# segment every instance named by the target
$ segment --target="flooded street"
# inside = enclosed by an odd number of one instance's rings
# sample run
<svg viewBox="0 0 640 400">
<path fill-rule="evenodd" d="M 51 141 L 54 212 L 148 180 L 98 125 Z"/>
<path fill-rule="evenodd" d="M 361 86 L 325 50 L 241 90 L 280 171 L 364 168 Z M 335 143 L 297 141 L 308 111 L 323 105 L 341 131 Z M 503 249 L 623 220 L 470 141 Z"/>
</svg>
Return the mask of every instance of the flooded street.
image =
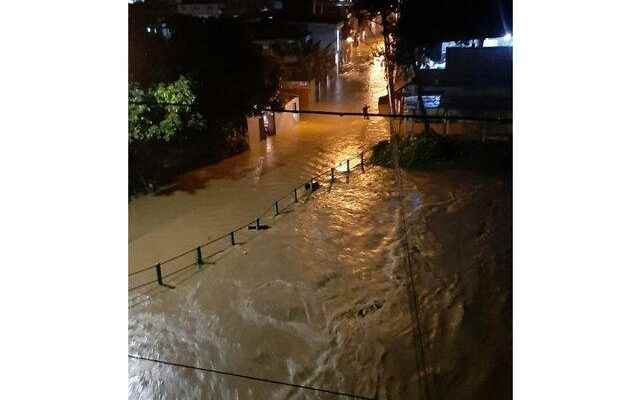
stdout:
<svg viewBox="0 0 640 400">
<path fill-rule="evenodd" d="M 367 329 L 367 325 L 385 318 L 390 329 L 412 329 L 393 323 L 407 313 L 403 291 L 392 279 L 395 262 L 389 252 L 395 236 L 395 206 L 389 202 L 389 171 L 373 169 L 344 183 L 344 177 L 331 188 L 331 193 L 319 193 L 276 219 L 270 229 L 219 255 L 223 259 L 197 273 L 190 270 L 168 281 L 177 289 L 154 288 L 139 298 L 151 300 L 134 304 L 130 311 L 130 353 L 274 379 L 372 395 L 378 387 L 378 367 L 387 350 L 378 338 L 387 336 L 381 329 Z M 263 147 L 181 176 L 175 185 L 156 195 L 138 198 L 130 203 L 130 269 L 131 273 L 220 235 L 249 220 L 299 183 L 388 137 L 388 122 L 383 119 L 305 115 L 294 129 L 268 138 Z M 130 398 L 149 399 L 163 393 L 163 398 L 301 398 L 333 396 L 167 367 L 130 359 Z M 376 113 L 378 98 L 387 93 L 382 60 L 371 58 L 371 50 L 382 41 L 373 40 L 368 47 L 361 44 L 356 51 L 351 70 L 332 83 L 313 109 L 359 111 L 365 103 Z M 401 294 L 392 301 L 385 299 L 399 289 Z M 363 375 L 362 366 L 366 364 L 369 372 Z"/>
<path fill-rule="evenodd" d="M 271 228 L 243 239 L 241 244 L 209 259 L 202 272 L 192 270 L 169 281 L 176 289 L 154 288 L 149 294 L 151 300 L 134 306 L 130 312 L 130 353 L 210 368 L 358 394 L 371 397 L 379 391 L 396 390 L 404 392 L 407 382 L 397 382 L 403 390 L 386 387 L 380 382 L 385 366 L 394 370 L 403 365 L 410 370 L 414 367 L 411 340 L 411 321 L 401 277 L 396 239 L 397 204 L 388 186 L 393 172 L 376 168 L 352 177 L 349 184 L 338 181 L 329 192 L 320 191 L 269 223 Z M 334 398 L 329 395 L 163 366 L 133 359 L 130 363 L 130 397 L 135 398 L 152 398 L 161 392 L 168 398 Z"/>
<path fill-rule="evenodd" d="M 175 184 L 156 195 L 143 196 L 132 201 L 129 206 L 129 271 L 133 272 L 167 258 L 229 231 L 234 227 L 254 219 L 257 212 L 269 207 L 274 199 L 279 198 L 316 173 L 329 169 L 349 156 L 353 156 L 388 136 L 388 122 L 381 118 L 365 119 L 354 117 L 318 116 L 304 115 L 294 129 L 269 137 L 261 146 L 213 165 L 195 170 L 180 177 Z M 379 38 L 371 42 L 370 46 L 360 45 L 356 50 L 351 71 L 343 74 L 329 85 L 329 94 L 313 105 L 314 109 L 360 112 L 364 104 L 370 104 L 370 112 L 376 112 L 379 97 L 386 94 L 386 83 L 381 59 L 371 59 L 371 49 L 383 44 Z"/>
<path fill-rule="evenodd" d="M 511 258 L 500 247 L 511 234 L 495 227 L 510 226 L 508 195 L 503 178 L 462 171 L 406 174 L 399 191 L 392 170 L 368 165 L 347 176 L 341 172 L 333 185 L 327 175 L 319 178 L 320 190 L 300 193 L 299 202 L 283 203 L 279 216 L 272 213 L 261 221 L 269 229 L 237 232 L 236 245 L 204 250 L 203 269 L 191 268 L 164 279 L 173 289 L 154 284 L 129 294 L 129 354 L 149 358 L 380 399 L 423 399 L 416 367 L 415 327 L 408 303 L 404 248 L 400 242 L 400 204 L 405 210 L 410 231 L 409 249 L 413 257 L 425 347 L 422 353 L 431 382 L 429 398 L 505 398 L 504 379 L 509 374 L 504 355 L 509 359 L 510 283 L 503 273 Z M 388 137 L 387 120 L 306 115 L 292 131 L 269 137 L 263 147 L 186 174 L 159 194 L 138 198 L 130 203 L 130 272 L 137 271 L 230 231 L 234 227 L 249 222 L 300 183 Z M 321 399 L 340 398 L 332 394 L 134 359 L 129 359 L 129 399 L 213 398 L 218 399 Z M 314 109 L 359 111 L 365 103 L 376 113 L 378 97 L 386 94 L 383 65 L 370 57 L 371 46 L 359 46 L 352 71 L 340 76 L 329 95 Z"/>
</svg>

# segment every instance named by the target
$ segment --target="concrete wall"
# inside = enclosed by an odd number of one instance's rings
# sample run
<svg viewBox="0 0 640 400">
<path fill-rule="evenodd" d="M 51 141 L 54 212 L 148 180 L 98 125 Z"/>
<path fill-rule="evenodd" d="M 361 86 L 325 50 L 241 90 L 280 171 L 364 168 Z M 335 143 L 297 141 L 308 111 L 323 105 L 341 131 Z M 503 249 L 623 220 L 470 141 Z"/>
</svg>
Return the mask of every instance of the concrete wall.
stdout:
<svg viewBox="0 0 640 400">
<path fill-rule="evenodd" d="M 260 119 L 264 117 L 261 115 L 254 117 L 247 117 L 247 139 L 248 143 L 251 148 L 257 148 L 263 144 L 266 136 L 260 132 Z M 299 114 L 287 113 L 275 113 L 275 127 L 276 135 L 288 133 L 299 121 Z M 300 110 L 300 102 L 298 97 L 295 97 L 284 105 L 284 109 L 291 110 Z"/>
<path fill-rule="evenodd" d="M 299 100 L 298 108 L 309 108 L 309 106 L 315 102 L 316 96 L 316 83 L 315 79 L 310 81 L 287 81 L 283 83 L 283 87 L 282 92 L 288 94 L 298 96 Z"/>
<path fill-rule="evenodd" d="M 247 140 L 250 148 L 257 148 L 261 142 L 259 128 L 259 121 L 258 121 L 261 116 L 255 117 L 247 117 Z"/>
<path fill-rule="evenodd" d="M 287 113 L 276 113 L 275 117 L 276 129 L 276 134 L 281 134 L 289 132 L 299 121 L 299 114 Z M 300 110 L 299 98 L 295 97 L 287 103 L 284 107 L 287 110 Z"/>
</svg>

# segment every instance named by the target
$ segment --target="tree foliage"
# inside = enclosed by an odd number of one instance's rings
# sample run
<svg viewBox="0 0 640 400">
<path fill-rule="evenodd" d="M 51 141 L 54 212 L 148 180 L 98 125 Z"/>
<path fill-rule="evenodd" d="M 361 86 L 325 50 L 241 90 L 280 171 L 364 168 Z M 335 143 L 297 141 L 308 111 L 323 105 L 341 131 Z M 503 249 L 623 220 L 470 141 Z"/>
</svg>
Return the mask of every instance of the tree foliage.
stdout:
<svg viewBox="0 0 640 400">
<path fill-rule="evenodd" d="M 182 76 L 174 82 L 168 83 L 162 83 L 145 90 L 137 83 L 129 84 L 129 142 L 144 142 L 155 141 L 168 142 L 186 138 L 191 134 L 203 131 L 206 127 L 206 123 L 202 115 L 195 110 L 196 98 L 192 81 Z M 181 104 L 179 105 L 166 105 L 168 104 Z"/>
<path fill-rule="evenodd" d="M 372 17 L 379 14 L 381 15 L 384 21 L 390 14 L 398 12 L 400 9 L 400 0 L 354 0 L 352 4 L 351 9 L 360 15 L 365 14 Z"/>
<path fill-rule="evenodd" d="M 303 43 L 292 51 L 289 49 L 280 49 L 276 48 L 276 52 L 280 57 L 295 56 L 297 61 L 294 66 L 287 68 L 283 68 L 283 78 L 291 80 L 306 79 L 314 79 L 318 80 L 323 79 L 335 68 L 334 59 L 334 53 L 330 44 L 324 47 L 321 46 L 321 42 L 313 42 L 309 41 Z"/>
<path fill-rule="evenodd" d="M 215 120 L 237 120 L 255 112 L 255 106 L 270 106 L 276 97 L 280 83 L 279 68 L 262 57 L 258 48 L 253 44 L 245 26 L 236 21 L 220 19 L 204 19 L 181 15 L 172 15 L 161 17 L 151 17 L 143 12 L 130 8 L 130 82 L 140 82 L 144 88 L 158 83 L 175 81 L 182 75 L 188 75 L 194 82 L 198 82 L 197 93 L 203 115 L 210 123 Z M 154 32 L 148 33 L 147 28 L 153 24 L 163 26 L 171 32 L 168 38 Z"/>
</svg>

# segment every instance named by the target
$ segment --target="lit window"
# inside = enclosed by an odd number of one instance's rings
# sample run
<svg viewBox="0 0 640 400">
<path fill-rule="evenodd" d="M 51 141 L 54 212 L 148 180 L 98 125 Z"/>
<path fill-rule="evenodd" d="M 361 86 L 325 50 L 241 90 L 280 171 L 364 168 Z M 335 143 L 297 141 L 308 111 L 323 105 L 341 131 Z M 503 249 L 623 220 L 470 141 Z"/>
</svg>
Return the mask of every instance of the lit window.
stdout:
<svg viewBox="0 0 640 400">
<path fill-rule="evenodd" d="M 504 36 L 496 38 L 488 38 L 484 39 L 483 43 L 483 47 L 512 47 L 512 37 L 511 33 L 506 33 Z"/>
<path fill-rule="evenodd" d="M 423 97 L 424 100 L 425 108 L 431 109 L 429 108 L 436 108 L 440 107 L 441 95 L 428 95 Z"/>
</svg>

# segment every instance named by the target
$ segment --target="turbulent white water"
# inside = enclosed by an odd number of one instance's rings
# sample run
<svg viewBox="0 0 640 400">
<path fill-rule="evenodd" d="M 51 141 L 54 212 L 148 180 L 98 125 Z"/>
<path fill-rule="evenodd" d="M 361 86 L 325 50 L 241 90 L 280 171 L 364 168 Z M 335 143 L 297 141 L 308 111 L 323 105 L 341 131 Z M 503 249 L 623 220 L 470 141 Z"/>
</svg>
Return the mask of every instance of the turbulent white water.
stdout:
<svg viewBox="0 0 640 400">
<path fill-rule="evenodd" d="M 150 301 L 134 306 L 130 313 L 130 349 L 132 353 L 178 362 L 371 396 L 376 393 L 383 359 L 394 345 L 406 352 L 412 346 L 405 339 L 411 337 L 410 319 L 395 249 L 397 205 L 388 189 L 391 177 L 388 171 L 373 169 L 362 175 L 353 177 L 348 185 L 343 182 L 335 184 L 329 193 L 317 193 L 269 223 L 271 229 L 246 235 L 241 244 L 215 256 L 203 271 L 185 273 L 169 283 L 177 283 L 177 289 L 152 289 Z M 131 398 L 155 398 L 161 393 L 168 398 L 299 398 L 313 398 L 315 394 L 295 389 L 161 366 L 144 361 L 130 361 Z M 408 353 L 406 362 L 396 366 L 410 375 L 415 365 Z"/>
<path fill-rule="evenodd" d="M 279 216 L 262 221 L 271 227 L 259 232 L 243 230 L 237 239 L 240 244 L 216 254 L 205 251 L 207 266 L 199 272 L 194 268 L 165 280 L 176 289 L 151 286 L 133 294 L 129 318 L 129 353 L 143 356 L 373 397 L 414 396 L 416 385 L 411 323 L 397 245 L 398 198 L 394 195 L 392 171 L 374 168 L 352 175 L 348 185 L 343 174 L 330 189 L 325 178 L 318 193 L 304 196 Z M 249 221 L 300 182 L 388 136 L 388 121 L 372 119 L 305 116 L 294 130 L 269 138 L 263 147 L 188 174 L 162 194 L 135 199 L 130 205 L 130 271 L 136 271 L 229 231 L 233 227 Z M 335 398 L 331 395 L 135 360 L 129 360 L 129 398 L 138 399 L 215 398 L 224 399 L 309 398 Z M 352 72 L 342 76 L 331 88 L 328 98 L 313 108 L 359 111 L 365 103 L 375 113 L 379 96 L 386 94 L 383 65 L 370 59 L 370 47 L 360 45 Z M 422 203 L 419 195 L 409 190 L 407 209 L 414 209 Z"/>
</svg>

